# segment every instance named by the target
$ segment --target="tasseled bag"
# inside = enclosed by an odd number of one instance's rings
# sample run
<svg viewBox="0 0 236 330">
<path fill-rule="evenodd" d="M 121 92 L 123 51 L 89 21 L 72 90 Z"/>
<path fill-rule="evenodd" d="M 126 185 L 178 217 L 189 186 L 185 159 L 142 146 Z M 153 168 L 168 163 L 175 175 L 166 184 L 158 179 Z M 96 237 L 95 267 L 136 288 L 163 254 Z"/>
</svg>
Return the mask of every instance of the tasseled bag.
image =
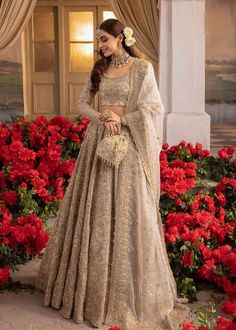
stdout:
<svg viewBox="0 0 236 330">
<path fill-rule="evenodd" d="M 123 131 L 121 131 L 121 133 L 116 135 L 110 136 L 106 136 L 98 143 L 96 151 L 97 156 L 101 159 L 105 161 L 110 165 L 117 167 L 118 167 L 120 163 L 126 154 L 128 150 L 128 142 L 127 133 Z"/>
</svg>

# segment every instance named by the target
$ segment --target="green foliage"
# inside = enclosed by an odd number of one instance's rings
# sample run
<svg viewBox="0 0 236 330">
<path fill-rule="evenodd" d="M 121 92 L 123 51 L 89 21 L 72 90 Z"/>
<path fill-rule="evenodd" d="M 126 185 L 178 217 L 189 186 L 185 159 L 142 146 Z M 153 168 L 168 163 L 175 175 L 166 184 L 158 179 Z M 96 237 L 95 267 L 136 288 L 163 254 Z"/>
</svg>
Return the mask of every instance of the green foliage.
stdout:
<svg viewBox="0 0 236 330">
<path fill-rule="evenodd" d="M 232 177 L 235 172 L 235 168 L 233 166 L 232 162 L 230 158 L 226 159 L 222 159 L 218 157 L 211 157 L 211 165 L 209 169 L 209 175 L 212 177 L 210 178 L 218 182 L 219 181 L 225 177 Z"/>
<path fill-rule="evenodd" d="M 7 246 L 3 244 L 0 244 L 0 256 L 1 254 L 0 268 L 1 268 L 6 264 L 10 264 L 13 271 L 16 270 L 17 270 L 16 265 L 22 264 L 26 264 L 29 260 L 31 260 L 29 256 L 21 246 L 17 246 L 16 248 L 12 249 L 11 249 Z"/>
<path fill-rule="evenodd" d="M 77 157 L 80 150 L 80 144 L 73 142 L 69 140 L 65 139 L 66 140 L 61 141 L 62 151 L 61 160 L 64 161 L 68 160 L 73 157 L 74 158 L 76 158 Z"/>
<path fill-rule="evenodd" d="M 215 315 L 216 311 L 215 306 L 216 308 L 216 304 L 214 301 L 210 301 L 209 303 L 201 307 L 196 309 L 194 312 L 195 315 L 196 313 L 197 320 L 200 322 L 201 326 L 208 327 L 209 329 L 210 330 L 214 330 L 214 329 L 216 325 Z"/>
<path fill-rule="evenodd" d="M 189 302 L 192 302 L 197 300 L 196 295 L 196 286 L 193 278 L 185 277 L 183 278 L 176 278 L 177 288 L 177 289 L 181 296 L 189 299 Z"/>
<path fill-rule="evenodd" d="M 56 215 L 60 205 L 60 203 L 57 198 L 56 200 L 55 198 L 54 202 L 50 202 L 44 203 L 39 197 L 35 196 L 37 193 L 37 191 L 33 189 L 29 190 L 25 187 L 21 187 L 18 191 L 19 197 L 19 201 L 18 205 L 19 209 L 17 216 L 24 216 L 28 214 L 33 213 L 37 214 L 43 221 L 46 225 L 46 223 L 50 215 Z"/>
</svg>

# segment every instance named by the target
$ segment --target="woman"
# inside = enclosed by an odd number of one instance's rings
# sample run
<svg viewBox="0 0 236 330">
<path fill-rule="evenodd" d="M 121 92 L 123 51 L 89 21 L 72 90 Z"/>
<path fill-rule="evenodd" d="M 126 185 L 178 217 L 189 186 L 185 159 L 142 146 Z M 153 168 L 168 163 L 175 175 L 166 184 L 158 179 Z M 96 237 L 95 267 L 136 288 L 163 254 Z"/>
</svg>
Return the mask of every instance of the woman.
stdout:
<svg viewBox="0 0 236 330">
<path fill-rule="evenodd" d="M 37 285 L 45 292 L 44 305 L 59 309 L 64 318 L 72 318 L 77 324 L 87 320 L 95 327 L 103 325 L 119 325 L 126 329 L 155 330 L 178 329 L 178 324 L 189 316 L 189 308 L 185 304 L 188 300 L 177 298 L 176 285 L 168 260 L 162 228 L 162 223 L 158 212 L 159 194 L 159 152 L 162 134 L 162 122 L 163 106 L 161 102 L 152 65 L 149 61 L 139 59 L 134 51 L 132 46 L 135 40 L 132 36 L 132 29 L 124 26 L 119 20 L 109 19 L 101 23 L 96 35 L 100 51 L 101 59 L 96 62 L 78 103 L 78 112 L 89 118 L 91 122 L 84 140 L 71 178 L 59 211 L 53 233 L 41 263 Z M 122 153 L 123 160 L 109 158 L 109 143 L 117 138 L 118 158 Z M 94 95 L 98 92 L 99 98 L 99 112 L 91 106 Z"/>
</svg>

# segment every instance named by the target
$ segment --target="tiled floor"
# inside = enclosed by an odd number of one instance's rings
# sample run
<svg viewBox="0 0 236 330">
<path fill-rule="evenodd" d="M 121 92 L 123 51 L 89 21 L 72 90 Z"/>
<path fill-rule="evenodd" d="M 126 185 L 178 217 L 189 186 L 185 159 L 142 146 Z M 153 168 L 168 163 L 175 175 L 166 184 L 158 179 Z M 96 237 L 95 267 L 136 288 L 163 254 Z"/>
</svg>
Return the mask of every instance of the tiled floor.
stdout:
<svg viewBox="0 0 236 330">
<path fill-rule="evenodd" d="M 213 123 L 211 127 L 211 151 L 213 154 L 215 153 L 221 148 L 225 146 L 229 146 L 230 145 L 236 147 L 236 123 Z"/>
</svg>

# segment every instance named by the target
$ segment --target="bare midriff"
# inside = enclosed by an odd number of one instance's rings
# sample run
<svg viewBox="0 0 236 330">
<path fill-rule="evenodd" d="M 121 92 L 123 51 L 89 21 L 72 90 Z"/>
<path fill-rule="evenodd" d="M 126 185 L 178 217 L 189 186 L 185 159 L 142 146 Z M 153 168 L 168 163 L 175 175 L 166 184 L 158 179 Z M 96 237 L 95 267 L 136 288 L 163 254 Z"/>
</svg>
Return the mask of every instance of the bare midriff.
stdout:
<svg viewBox="0 0 236 330">
<path fill-rule="evenodd" d="M 117 114 L 117 115 L 122 116 L 125 114 L 126 108 L 127 107 L 116 105 L 106 105 L 102 106 L 102 104 L 99 108 L 99 112 L 101 112 L 101 113 L 105 111 L 106 110 L 110 110 Z"/>
</svg>

